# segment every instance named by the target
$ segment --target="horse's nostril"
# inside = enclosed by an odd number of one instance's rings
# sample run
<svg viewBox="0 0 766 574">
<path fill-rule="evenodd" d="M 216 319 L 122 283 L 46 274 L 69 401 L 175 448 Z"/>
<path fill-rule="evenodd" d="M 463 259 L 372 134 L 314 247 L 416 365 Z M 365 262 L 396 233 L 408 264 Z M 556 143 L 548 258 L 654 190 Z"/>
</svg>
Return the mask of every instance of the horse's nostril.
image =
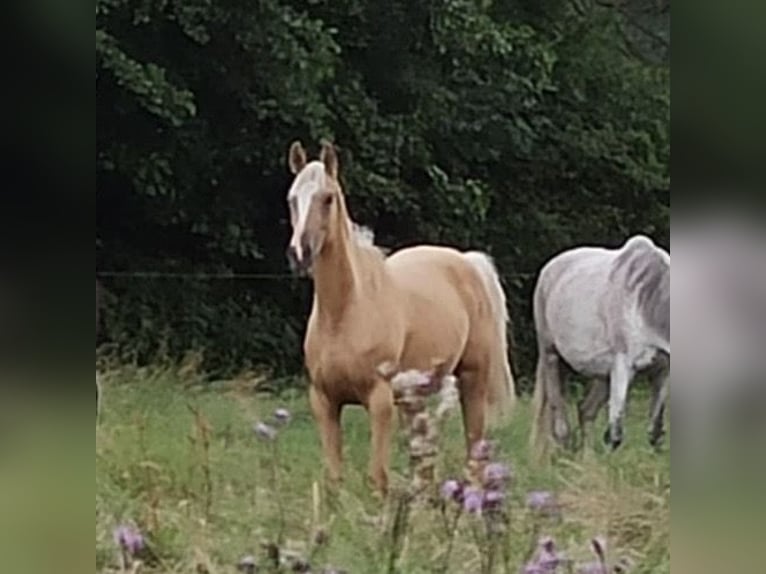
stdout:
<svg viewBox="0 0 766 574">
<path fill-rule="evenodd" d="M 304 258 L 308 261 L 310 261 L 312 257 L 312 250 L 310 242 L 304 239 L 301 243 L 301 247 L 303 255 Z"/>
<path fill-rule="evenodd" d="M 297 249 L 291 245 L 286 249 L 286 256 L 291 269 L 294 271 L 298 268 L 299 264 Z"/>
</svg>

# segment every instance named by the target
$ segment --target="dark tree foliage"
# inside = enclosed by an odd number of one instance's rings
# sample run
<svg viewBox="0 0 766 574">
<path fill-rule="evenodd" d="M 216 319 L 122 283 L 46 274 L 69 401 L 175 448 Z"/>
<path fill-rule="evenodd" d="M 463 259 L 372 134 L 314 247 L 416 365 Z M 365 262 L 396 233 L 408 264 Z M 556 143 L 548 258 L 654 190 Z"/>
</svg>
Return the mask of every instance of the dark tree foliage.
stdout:
<svg viewBox="0 0 766 574">
<path fill-rule="evenodd" d="M 310 302 L 311 284 L 283 277 L 228 280 L 195 278 L 198 273 L 288 273 L 283 251 L 289 234 L 285 197 L 290 180 L 285 161 L 287 146 L 296 137 L 313 146 L 322 136 L 332 138 L 340 148 L 343 177 L 353 218 L 376 229 L 379 244 L 394 248 L 427 241 L 490 251 L 496 259 L 510 294 L 517 371 L 528 374 L 535 354 L 530 299 L 536 271 L 554 253 L 578 243 L 619 244 L 631 233 L 644 232 L 667 246 L 669 233 L 669 74 L 663 55 L 647 57 L 631 26 L 640 3 L 504 0 L 302 0 L 98 0 L 96 22 L 97 86 L 97 270 L 188 274 L 192 277 L 103 277 L 107 346 L 128 360 L 149 361 L 161 353 L 174 358 L 191 349 L 203 349 L 206 369 L 219 376 L 253 365 L 266 365 L 283 374 L 300 371 L 302 333 Z M 642 19 L 637 25 L 661 43 L 668 38 L 669 15 Z"/>
</svg>

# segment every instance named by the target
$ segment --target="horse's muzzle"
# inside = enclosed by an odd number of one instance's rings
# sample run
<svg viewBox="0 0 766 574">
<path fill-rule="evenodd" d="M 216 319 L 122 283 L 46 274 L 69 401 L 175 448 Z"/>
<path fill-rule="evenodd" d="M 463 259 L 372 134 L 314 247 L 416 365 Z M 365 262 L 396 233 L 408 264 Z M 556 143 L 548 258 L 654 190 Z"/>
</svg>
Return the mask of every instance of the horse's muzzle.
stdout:
<svg viewBox="0 0 766 574">
<path fill-rule="evenodd" d="M 311 249 L 306 246 L 303 249 L 302 257 L 299 256 L 297 250 L 294 246 L 290 245 L 287 249 L 286 254 L 291 272 L 299 276 L 305 276 L 311 273 L 312 256 Z"/>
</svg>

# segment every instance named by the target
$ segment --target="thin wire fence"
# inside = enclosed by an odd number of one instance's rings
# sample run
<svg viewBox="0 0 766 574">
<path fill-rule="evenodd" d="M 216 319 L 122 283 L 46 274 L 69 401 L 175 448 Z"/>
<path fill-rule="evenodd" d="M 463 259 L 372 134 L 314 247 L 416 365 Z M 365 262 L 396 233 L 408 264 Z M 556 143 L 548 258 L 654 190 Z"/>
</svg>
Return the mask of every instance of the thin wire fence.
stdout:
<svg viewBox="0 0 766 574">
<path fill-rule="evenodd" d="M 153 271 L 96 271 L 96 278 L 158 279 L 187 279 L 208 280 L 269 280 L 298 279 L 293 273 L 244 273 L 222 272 L 217 273 L 203 272 L 175 272 Z M 520 272 L 516 273 L 508 273 L 500 274 L 505 278 L 528 278 L 536 276 L 536 273 L 528 272 Z"/>
</svg>

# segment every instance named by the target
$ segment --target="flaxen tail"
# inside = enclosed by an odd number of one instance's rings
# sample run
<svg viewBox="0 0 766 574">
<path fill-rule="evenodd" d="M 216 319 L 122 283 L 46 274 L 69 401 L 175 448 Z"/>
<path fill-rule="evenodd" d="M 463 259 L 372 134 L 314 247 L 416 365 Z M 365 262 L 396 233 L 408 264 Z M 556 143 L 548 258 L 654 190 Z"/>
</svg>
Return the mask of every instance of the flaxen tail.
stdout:
<svg viewBox="0 0 766 574">
<path fill-rule="evenodd" d="M 464 252 L 464 257 L 478 270 L 486 289 L 492 308 L 492 312 L 497 333 L 497 347 L 494 351 L 490 368 L 489 403 L 495 413 L 501 416 L 511 413 L 516 401 L 515 384 L 508 357 L 508 344 L 507 327 L 509 320 L 505 293 L 495 266 L 490 256 L 484 253 L 476 251 Z"/>
</svg>

